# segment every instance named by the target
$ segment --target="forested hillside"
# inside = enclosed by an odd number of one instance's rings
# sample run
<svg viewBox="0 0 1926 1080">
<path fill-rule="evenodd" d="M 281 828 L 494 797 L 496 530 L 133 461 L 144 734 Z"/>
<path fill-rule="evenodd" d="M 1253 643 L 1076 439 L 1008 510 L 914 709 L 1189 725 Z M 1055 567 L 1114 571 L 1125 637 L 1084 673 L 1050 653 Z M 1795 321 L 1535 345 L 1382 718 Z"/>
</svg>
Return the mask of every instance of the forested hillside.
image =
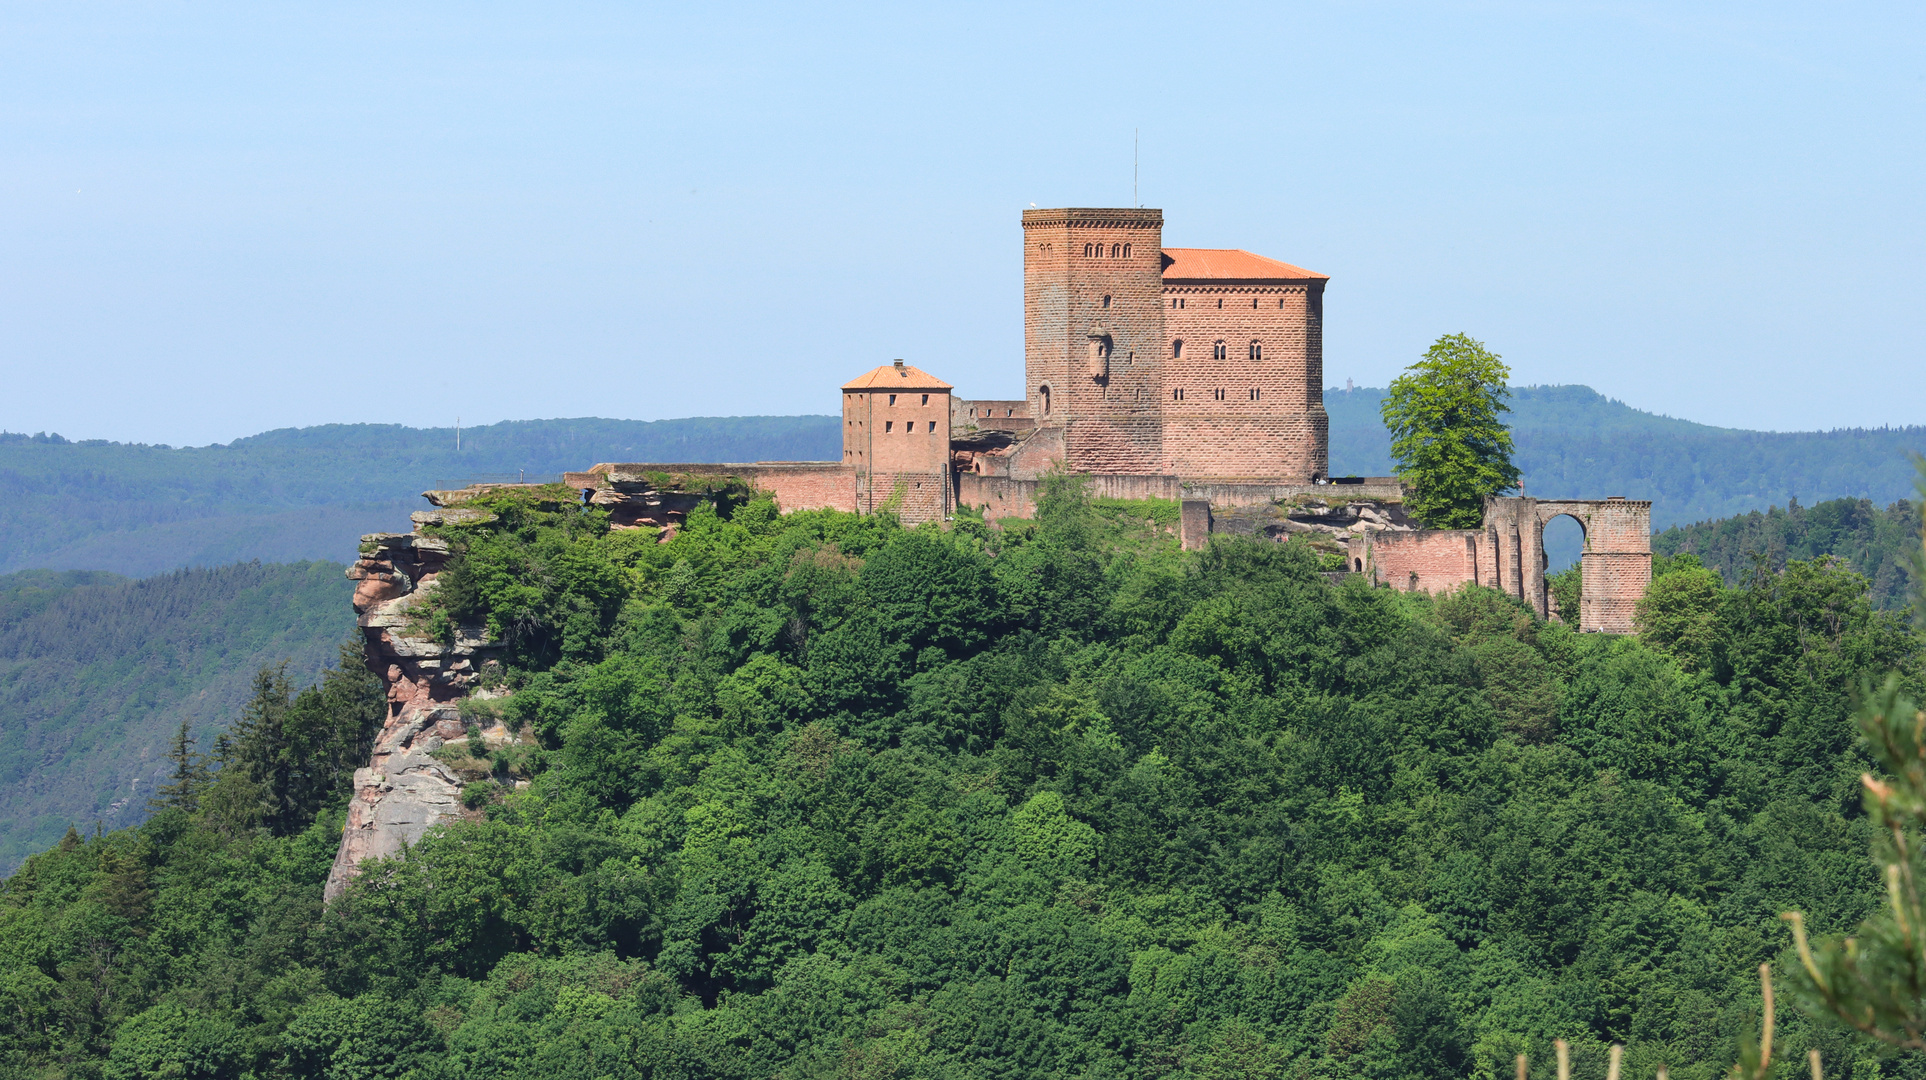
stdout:
<svg viewBox="0 0 1926 1080">
<path fill-rule="evenodd" d="M 462 485 L 471 478 L 548 477 L 603 461 L 833 460 L 840 456 L 839 422 L 831 416 L 694 418 L 652 422 L 593 419 L 523 421 L 463 430 L 458 452 L 453 428 L 418 429 L 389 425 L 340 425 L 273 431 L 219 446 L 180 449 L 0 434 L 0 572 L 31 567 L 102 569 L 139 576 L 187 565 L 216 565 L 241 560 L 347 559 L 362 533 L 403 529 L 424 488 Z M 1625 495 L 1653 499 L 1656 528 L 1763 510 L 1796 497 L 1807 504 L 1850 495 L 1885 505 L 1912 492 L 1907 452 L 1926 449 L 1926 428 L 1781 434 L 1719 429 L 1644 413 L 1582 387 L 1516 387 L 1511 420 L 1529 493 L 1549 496 Z M 1333 472 L 1371 475 L 1389 473 L 1388 439 L 1379 417 L 1382 389 L 1327 392 Z M 1552 542 L 1555 566 L 1577 554 L 1575 539 Z"/>
<path fill-rule="evenodd" d="M 0 577 L 0 874 L 10 873 L 25 856 L 53 844 L 70 825 L 115 827 L 146 817 L 146 799 L 166 770 L 165 743 L 184 719 L 204 744 L 234 719 L 258 668 L 287 660 L 289 676 L 306 682 L 328 664 L 352 631 L 351 589 L 338 563 L 286 565 L 241 564 L 214 569 L 182 570 L 136 582 L 105 573 L 31 571 Z"/>
<path fill-rule="evenodd" d="M 249 711 L 247 754 L 141 828 L 64 841 L 0 886 L 0 1051 L 17 1076 L 776 1077 L 1509 1077 L 1519 1051 L 1549 1080 L 1552 1037 L 1572 1039 L 1579 1076 L 1602 1077 L 1607 1042 L 1627 1043 L 1626 1076 L 1715 1080 L 1758 1008 L 1754 966 L 1787 946 L 1779 911 L 1800 908 L 1818 933 L 1848 930 L 1877 904 L 1848 695 L 1862 678 L 1898 667 L 1921 690 L 1920 638 L 1868 604 L 1865 580 L 1833 564 L 1799 563 L 1731 589 L 1689 559 L 1661 560 L 1646 640 L 1575 635 L 1484 589 L 1433 599 L 1327 580 L 1309 548 L 1228 538 L 1185 554 L 1145 506 L 1092 504 L 1056 485 L 1036 525 L 997 531 L 965 518 L 950 532 L 823 512 L 778 516 L 766 501 L 696 513 L 668 544 L 644 530 L 612 533 L 565 491 L 491 499 L 492 523 L 445 531 L 458 552 L 425 625 L 478 620 L 508 644 L 508 699 L 469 704 L 476 726 L 501 718 L 530 741 L 487 756 L 463 739 L 443 748 L 470 775 L 474 817 L 365 872 L 340 901 L 320 905 L 342 805 L 294 800 L 295 778 L 343 770 L 285 732 L 366 728 L 356 692 Z M 1780 1055 L 1796 1069 L 1819 1046 L 1834 1080 L 1916 1076 L 1917 1058 L 1886 1059 L 1781 1008 Z"/>
<path fill-rule="evenodd" d="M 1917 550 L 1922 524 L 1918 502 L 1903 499 L 1881 510 L 1868 500 L 1838 499 L 1805 508 L 1794 501 L 1785 507 L 1665 530 L 1653 537 L 1653 551 L 1666 557 L 1690 552 L 1721 575 L 1726 584 L 1737 584 L 1759 564 L 1777 573 L 1791 561 L 1834 555 L 1869 580 L 1874 605 L 1897 610 L 1907 605 L 1911 582 L 1907 567 L 1910 552 Z"/>
<path fill-rule="evenodd" d="M 360 534 L 406 528 L 423 489 L 464 485 L 471 479 L 548 478 L 601 461 L 723 461 L 836 457 L 840 451 L 835 417 L 698 418 L 649 422 L 585 419 L 509 422 L 462 430 L 458 452 L 453 428 L 417 429 L 394 425 L 336 425 L 272 431 L 218 446 L 179 448 L 0 434 L 0 573 L 31 567 L 101 569 L 142 577 L 186 565 L 218 565 L 239 561 L 350 560 Z"/>
</svg>

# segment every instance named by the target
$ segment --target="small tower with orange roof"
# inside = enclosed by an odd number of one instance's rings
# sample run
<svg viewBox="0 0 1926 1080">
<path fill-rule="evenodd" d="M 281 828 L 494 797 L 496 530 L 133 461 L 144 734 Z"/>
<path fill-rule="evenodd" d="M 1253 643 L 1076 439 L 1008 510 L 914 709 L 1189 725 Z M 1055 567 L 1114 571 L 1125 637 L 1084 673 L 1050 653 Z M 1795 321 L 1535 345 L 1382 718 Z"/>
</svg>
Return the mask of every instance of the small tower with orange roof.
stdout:
<svg viewBox="0 0 1926 1080">
<path fill-rule="evenodd" d="M 844 422 L 844 464 L 855 469 L 857 509 L 862 513 L 894 510 L 906 524 L 945 520 L 953 509 L 950 418 L 952 386 L 899 359 L 856 378 L 842 387 L 842 414 Z"/>
</svg>

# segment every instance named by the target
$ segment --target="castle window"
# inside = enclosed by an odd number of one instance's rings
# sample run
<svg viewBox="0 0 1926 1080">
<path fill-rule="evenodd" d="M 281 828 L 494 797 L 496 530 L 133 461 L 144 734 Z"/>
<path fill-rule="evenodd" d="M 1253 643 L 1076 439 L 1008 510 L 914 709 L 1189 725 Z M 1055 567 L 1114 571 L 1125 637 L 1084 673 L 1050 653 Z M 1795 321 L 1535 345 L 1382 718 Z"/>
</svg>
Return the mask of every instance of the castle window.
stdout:
<svg viewBox="0 0 1926 1080">
<path fill-rule="evenodd" d="M 897 395 L 893 394 L 888 395 L 888 400 L 887 404 L 893 407 L 896 403 L 896 399 Z"/>
<path fill-rule="evenodd" d="M 1121 253 L 1121 246 L 1117 244 L 1111 244 L 1110 257 L 1115 258 L 1119 257 Z"/>
<path fill-rule="evenodd" d="M 886 421 L 885 428 L 886 433 L 893 431 L 893 421 Z"/>
<path fill-rule="evenodd" d="M 1128 258 L 1131 256 L 1131 245 L 1127 243 L 1123 245 L 1123 257 Z"/>
<path fill-rule="evenodd" d="M 1280 297 L 1278 301 L 1278 305 L 1279 309 L 1283 309 L 1285 306 L 1285 298 Z"/>
<path fill-rule="evenodd" d="M 1258 307 L 1258 300 L 1254 296 L 1252 303 L 1253 310 Z"/>
<path fill-rule="evenodd" d="M 1354 562 L 1356 572 L 1362 572 L 1362 559 L 1355 559 Z"/>
<path fill-rule="evenodd" d="M 1006 418 L 1013 416 L 1013 408 L 1006 407 L 1005 414 Z"/>
<path fill-rule="evenodd" d="M 1217 301 L 1217 307 L 1222 310 L 1223 304 L 1223 300 L 1220 296 Z"/>
<path fill-rule="evenodd" d="M 1250 343 L 1248 352 L 1250 360 L 1257 361 L 1262 360 L 1262 347 L 1260 342 L 1254 341 Z"/>
<path fill-rule="evenodd" d="M 1227 345 L 1221 340 L 1214 343 L 1213 350 L 1213 359 L 1220 360 L 1227 359 Z"/>
<path fill-rule="evenodd" d="M 1255 401 L 1261 400 L 1261 390 L 1257 388 L 1252 388 L 1249 392 L 1249 396 L 1250 400 Z"/>
<path fill-rule="evenodd" d="M 1220 388 L 1213 391 L 1214 395 L 1214 399 L 1220 401 L 1225 400 L 1226 394 L 1225 390 Z"/>
<path fill-rule="evenodd" d="M 936 430 L 936 421 L 928 421 L 928 431 L 932 433 Z"/>
<path fill-rule="evenodd" d="M 1051 410 L 1051 391 L 1049 386 L 1046 385 L 1039 388 L 1042 411 L 1044 415 L 1049 415 Z"/>
<path fill-rule="evenodd" d="M 924 393 L 921 397 L 921 403 L 923 406 L 927 406 L 929 402 L 929 395 Z"/>
<path fill-rule="evenodd" d="M 1091 257 L 1092 253 L 1092 245 L 1087 242 L 1084 246 L 1084 257 Z"/>
<path fill-rule="evenodd" d="M 1104 295 L 1102 298 L 1102 307 L 1108 309 L 1111 305 L 1111 295 Z"/>
<path fill-rule="evenodd" d="M 1182 358 L 1183 342 L 1180 338 L 1172 341 L 1172 352 L 1173 358 Z"/>
<path fill-rule="evenodd" d="M 1180 388 L 1172 390 L 1173 400 L 1182 402 L 1184 399 L 1184 390 Z"/>
</svg>

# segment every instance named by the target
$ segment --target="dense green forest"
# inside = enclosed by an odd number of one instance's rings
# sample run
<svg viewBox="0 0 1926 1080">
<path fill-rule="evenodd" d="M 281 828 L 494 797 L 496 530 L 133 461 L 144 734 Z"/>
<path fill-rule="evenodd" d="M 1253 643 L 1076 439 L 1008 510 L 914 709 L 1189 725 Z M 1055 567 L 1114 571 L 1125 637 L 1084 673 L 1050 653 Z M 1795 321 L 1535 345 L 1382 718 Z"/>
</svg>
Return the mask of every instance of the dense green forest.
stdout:
<svg viewBox="0 0 1926 1080">
<path fill-rule="evenodd" d="M 182 570 L 135 582 L 104 572 L 29 571 L 0 577 L 0 874 L 10 873 L 25 856 L 53 844 L 70 825 L 123 825 L 144 817 L 146 797 L 165 770 L 165 742 L 183 720 L 205 740 L 230 723 L 248 694 L 249 680 L 262 665 L 287 662 L 289 676 L 308 681 L 330 662 L 353 628 L 349 586 L 338 563 L 240 564 L 209 570 Z"/>
<path fill-rule="evenodd" d="M 423 489 L 507 476 L 551 477 L 601 461 L 726 461 L 836 459 L 841 455 L 838 422 L 833 416 L 688 418 L 653 422 L 586 419 L 510 422 L 463 430 L 458 453 L 453 429 L 351 424 L 280 430 L 209 447 L 174 448 L 0 433 L 0 573 L 32 567 L 100 569 L 141 576 L 188 565 L 218 565 L 239 560 L 347 559 L 360 534 L 403 528 Z M 1808 503 L 1852 495 L 1883 505 L 1911 494 L 1907 452 L 1926 448 L 1926 428 L 1779 434 L 1720 429 L 1641 412 L 1581 386 L 1514 388 L 1510 422 L 1529 493 L 1551 496 L 1623 495 L 1654 499 L 1656 528 L 1763 510 L 1795 497 Z M 1389 439 L 1380 419 L 1381 389 L 1327 392 L 1333 472 L 1384 476 L 1390 472 Z M 1554 537 L 1550 546 L 1555 568 L 1577 556 L 1577 539 Z"/>
<path fill-rule="evenodd" d="M 1883 509 L 1864 499 L 1836 499 L 1806 508 L 1796 503 L 1726 519 L 1670 528 L 1653 536 L 1654 553 L 1668 556 L 1691 552 L 1731 585 L 1753 572 L 1756 558 L 1772 571 L 1782 571 L 1790 560 L 1808 560 L 1827 555 L 1837 556 L 1869 580 L 1873 605 L 1894 610 L 1906 606 L 1912 585 L 1907 567 L 1909 554 L 1918 548 L 1922 525 L 1919 503 L 1903 499 Z"/>
<path fill-rule="evenodd" d="M 492 499 L 493 523 L 446 531 L 459 554 L 435 596 L 449 620 L 484 622 L 508 647 L 508 699 L 471 703 L 476 724 L 499 714 L 528 738 L 473 787 L 476 814 L 365 873 L 327 908 L 319 898 L 341 825 L 342 747 L 367 737 L 376 687 L 350 670 L 299 699 L 263 682 L 209 785 L 183 767 L 167 808 L 139 828 L 65 839 L 0 885 L 0 1052 L 11 1075 L 43 1077 L 1158 1077 L 1425 1078 L 1509 1076 L 1518 1051 L 1549 1078 L 1549 1039 L 1571 1039 L 1580 1076 L 1601 1076 L 1608 1041 L 1627 1043 L 1627 1076 L 1714 1080 L 1759 1007 L 1753 967 L 1787 947 L 1780 911 L 1800 908 L 1818 934 L 1849 929 L 1878 903 L 1857 777 L 1869 764 L 1848 721 L 1852 688 L 1893 668 L 1921 690 L 1921 638 L 1869 605 L 1866 580 L 1833 562 L 1798 561 L 1730 588 L 1689 556 L 1658 559 L 1645 639 L 1576 635 L 1485 589 L 1429 599 L 1328 579 L 1309 548 L 1228 538 L 1181 553 L 1151 506 L 1092 503 L 1057 484 L 1035 523 L 996 531 L 966 517 L 948 531 L 818 511 L 778 517 L 766 501 L 699 509 L 671 541 L 608 526 L 564 492 Z M 1802 1075 L 1804 1048 L 1820 1047 L 1836 1080 L 1921 1076 L 1918 1056 L 1892 1057 L 1781 1009 L 1782 1076 Z"/>
</svg>

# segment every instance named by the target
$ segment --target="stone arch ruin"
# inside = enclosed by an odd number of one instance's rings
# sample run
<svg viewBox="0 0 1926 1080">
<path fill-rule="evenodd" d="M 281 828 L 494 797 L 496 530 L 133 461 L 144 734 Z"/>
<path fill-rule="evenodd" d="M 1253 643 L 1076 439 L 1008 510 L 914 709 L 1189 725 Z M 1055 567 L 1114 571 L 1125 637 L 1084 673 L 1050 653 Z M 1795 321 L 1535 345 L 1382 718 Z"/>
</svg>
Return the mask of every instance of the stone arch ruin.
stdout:
<svg viewBox="0 0 1926 1080">
<path fill-rule="evenodd" d="M 1546 578 L 1547 559 L 1542 542 L 1546 525 L 1561 514 L 1577 520 L 1585 536 L 1581 565 L 1582 595 L 1579 613 L 1559 612 L 1559 617 L 1584 632 L 1631 633 L 1636 605 L 1643 598 L 1650 581 L 1650 501 L 1613 497 L 1600 500 L 1551 500 L 1520 496 L 1487 499 L 1482 529 L 1393 532 L 1369 531 L 1351 538 L 1349 557 L 1373 583 L 1403 590 L 1444 592 L 1470 582 L 1498 589 L 1526 602 L 1543 618 L 1553 614 Z"/>
</svg>

